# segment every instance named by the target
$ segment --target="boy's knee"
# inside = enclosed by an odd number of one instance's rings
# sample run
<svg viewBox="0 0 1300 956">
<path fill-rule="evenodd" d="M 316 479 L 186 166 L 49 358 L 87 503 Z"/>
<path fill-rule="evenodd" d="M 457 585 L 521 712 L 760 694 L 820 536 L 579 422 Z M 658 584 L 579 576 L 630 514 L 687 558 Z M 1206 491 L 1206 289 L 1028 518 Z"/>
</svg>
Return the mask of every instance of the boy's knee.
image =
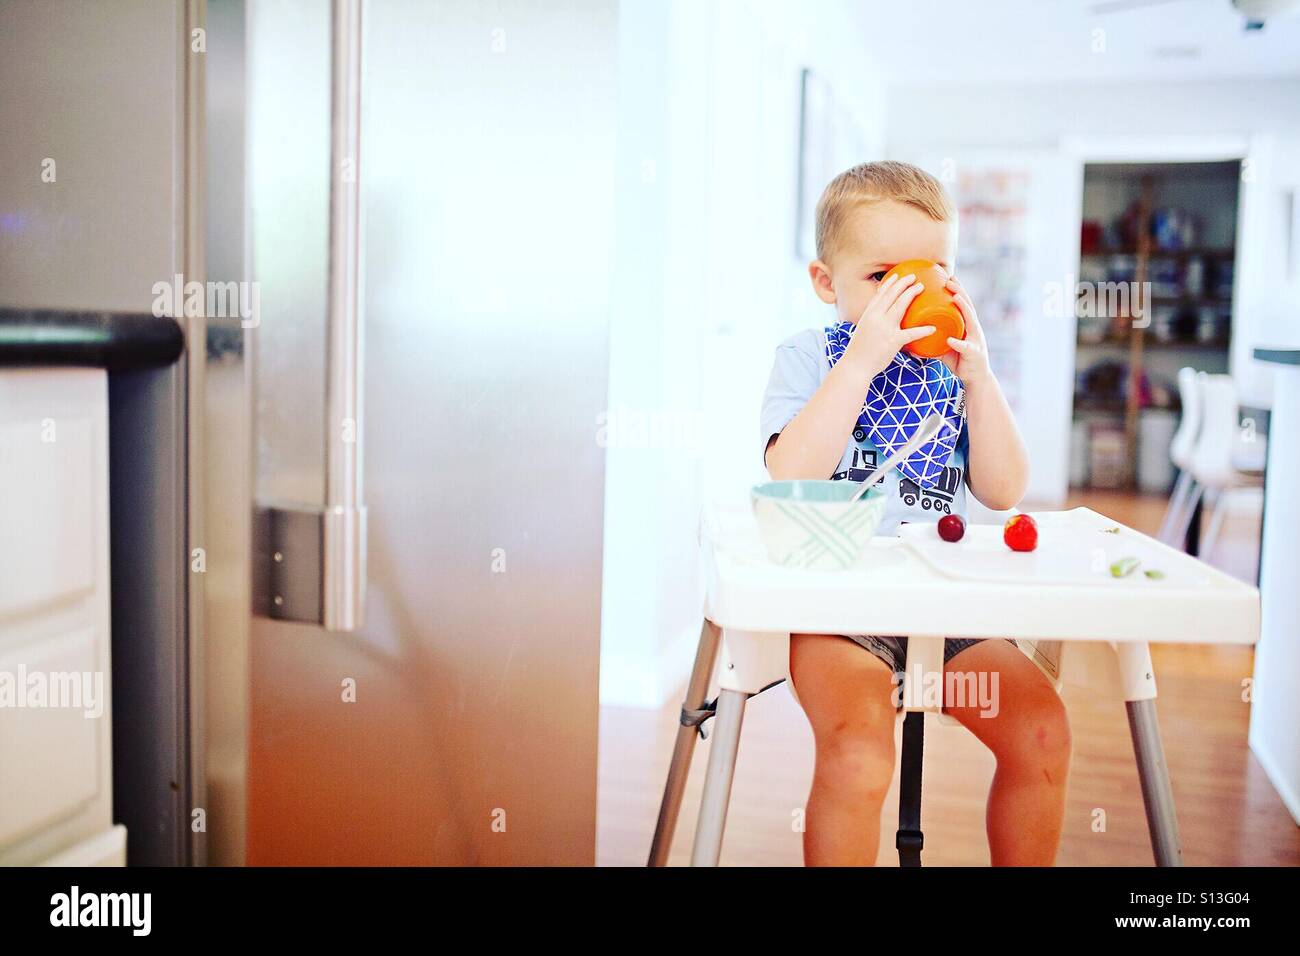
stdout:
<svg viewBox="0 0 1300 956">
<path fill-rule="evenodd" d="M 1012 734 L 1009 757 L 1023 763 L 1030 763 L 1048 769 L 1062 769 L 1068 766 L 1072 748 L 1072 738 L 1067 714 L 1063 703 L 1055 693 L 1043 697 L 1026 710 L 1021 721 L 1018 734 Z"/>
<path fill-rule="evenodd" d="M 894 753 L 892 733 L 885 737 L 876 726 L 868 726 L 845 720 L 817 741 L 817 773 L 838 788 L 854 793 L 857 798 L 868 800 L 883 800 L 892 779 L 894 766 Z"/>
</svg>

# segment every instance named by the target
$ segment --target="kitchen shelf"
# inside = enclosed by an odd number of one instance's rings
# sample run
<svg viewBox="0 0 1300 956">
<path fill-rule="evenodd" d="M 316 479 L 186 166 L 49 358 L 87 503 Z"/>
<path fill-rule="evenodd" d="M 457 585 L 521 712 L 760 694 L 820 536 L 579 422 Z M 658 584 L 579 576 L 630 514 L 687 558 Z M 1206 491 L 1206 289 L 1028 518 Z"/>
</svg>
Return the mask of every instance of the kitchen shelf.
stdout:
<svg viewBox="0 0 1300 956">
<path fill-rule="evenodd" d="M 1182 350 L 1211 351 L 1227 351 L 1230 347 L 1230 342 L 1226 340 L 1216 340 L 1208 342 L 1171 340 L 1167 341 L 1156 340 L 1148 337 L 1143 344 L 1145 349 L 1160 349 L 1174 351 Z M 1105 348 L 1128 347 L 1130 343 L 1127 338 L 1117 338 L 1109 337 L 1098 341 L 1077 340 L 1075 345 L 1079 348 Z"/>
<path fill-rule="evenodd" d="M 1171 164 L 1092 164 L 1086 165 L 1079 276 L 1092 282 L 1145 283 L 1141 311 L 1153 321 L 1138 328 L 1123 314 L 1111 322 L 1090 313 L 1080 315 L 1075 337 L 1078 381 L 1085 381 L 1090 370 L 1113 365 L 1107 374 L 1120 373 L 1121 394 L 1080 392 L 1073 397 L 1075 426 L 1090 421 L 1122 433 L 1122 456 L 1113 435 L 1097 441 L 1079 436 L 1071 459 L 1083 475 L 1095 466 L 1108 488 L 1115 470 L 1123 471 L 1119 486 L 1134 489 L 1157 480 L 1158 455 L 1139 455 L 1141 442 L 1168 440 L 1162 434 L 1168 423 L 1149 421 L 1148 413 L 1159 411 L 1177 414 L 1177 408 L 1142 404 L 1143 400 L 1176 401 L 1173 371 L 1180 366 L 1211 370 L 1226 366 L 1232 336 L 1233 290 L 1229 280 L 1235 273 L 1239 163 Z M 1157 243 L 1157 234 L 1164 241 L 1191 240 L 1184 248 L 1165 248 Z M 1166 208 L 1174 214 L 1158 231 L 1153 225 Z M 1215 334 L 1209 341 L 1196 338 L 1201 331 Z"/>
<path fill-rule="evenodd" d="M 1126 404 L 1123 399 L 1109 400 L 1102 401 L 1093 399 L 1081 399 L 1076 396 L 1073 407 L 1075 414 L 1085 413 L 1092 414 L 1111 414 L 1123 417 L 1126 411 Z"/>
<path fill-rule="evenodd" d="M 1183 294 L 1179 295 L 1153 295 L 1149 298 L 1152 304 L 1163 305 L 1167 304 L 1180 305 L 1231 305 L 1232 301 L 1231 297 L 1204 295 L 1197 296 Z"/>
<path fill-rule="evenodd" d="M 1081 398 L 1076 395 L 1074 400 L 1073 409 L 1076 416 L 1081 414 L 1096 415 L 1112 415 L 1123 417 L 1127 411 L 1127 403 L 1122 399 L 1097 400 Z M 1166 411 L 1177 414 L 1178 409 L 1164 405 L 1144 405 L 1139 407 L 1139 412 L 1154 411 Z"/>
<path fill-rule="evenodd" d="M 1178 250 L 1168 250 L 1150 249 L 1147 254 L 1148 259 L 1199 257 L 1235 258 L 1235 246 L 1224 248 L 1193 248 Z M 1135 248 L 1121 248 L 1119 249 L 1100 249 L 1080 252 L 1081 258 L 1096 258 L 1118 256 L 1137 256 L 1139 251 Z"/>
</svg>

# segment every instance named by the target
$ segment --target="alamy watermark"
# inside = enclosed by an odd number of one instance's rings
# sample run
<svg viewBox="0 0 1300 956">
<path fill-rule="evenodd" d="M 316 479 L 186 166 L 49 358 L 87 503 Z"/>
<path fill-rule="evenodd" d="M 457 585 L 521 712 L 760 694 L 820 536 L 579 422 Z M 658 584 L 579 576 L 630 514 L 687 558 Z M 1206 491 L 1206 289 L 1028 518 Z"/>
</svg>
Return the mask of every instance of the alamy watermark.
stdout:
<svg viewBox="0 0 1300 956">
<path fill-rule="evenodd" d="M 621 406 L 600 412 L 596 417 L 596 443 L 600 448 L 631 449 L 675 450 L 698 454 L 704 450 L 708 424 L 701 412 L 688 409 L 640 409 Z"/>
<path fill-rule="evenodd" d="M 999 696 L 999 671 L 924 671 L 918 665 L 896 673 L 891 677 L 895 687 L 890 698 L 895 707 L 917 707 L 938 710 L 945 706 L 952 708 L 977 708 L 982 718 L 994 719 L 1000 711 Z"/>
<path fill-rule="evenodd" d="M 1148 281 L 1106 281 L 1102 282 L 1078 281 L 1075 276 L 1069 275 L 1064 282 L 1050 281 L 1043 284 L 1043 314 L 1048 317 L 1061 318 L 1132 318 L 1132 328 L 1146 329 L 1151 323 L 1152 284 Z"/>
<path fill-rule="evenodd" d="M 0 709 L 81 709 L 85 719 L 96 719 L 104 714 L 104 672 L 77 672 L 29 670 L 21 663 L 16 671 L 0 671 Z"/>
<path fill-rule="evenodd" d="M 154 296 L 152 312 L 155 317 L 183 317 L 238 318 L 243 329 L 257 328 L 260 323 L 260 287 L 257 281 L 198 282 L 193 280 L 186 282 L 182 274 L 175 274 L 171 282 L 161 280 L 153 284 L 151 291 Z"/>
<path fill-rule="evenodd" d="M 151 931 L 151 914 L 152 898 L 150 892 L 103 892 L 83 891 L 75 883 L 67 893 L 61 892 L 51 896 L 49 922 L 52 927 L 126 928 L 131 930 L 134 936 L 148 936 Z"/>
</svg>

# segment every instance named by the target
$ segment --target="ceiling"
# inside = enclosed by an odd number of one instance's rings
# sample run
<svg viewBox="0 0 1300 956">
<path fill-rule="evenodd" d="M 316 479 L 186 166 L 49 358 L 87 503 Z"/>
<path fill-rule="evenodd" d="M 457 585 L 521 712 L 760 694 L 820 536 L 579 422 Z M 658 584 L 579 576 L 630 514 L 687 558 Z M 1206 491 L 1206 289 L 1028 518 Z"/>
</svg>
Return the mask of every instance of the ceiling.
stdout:
<svg viewBox="0 0 1300 956">
<path fill-rule="evenodd" d="M 1243 16 L 1226 0 L 1155 0 L 1152 6 L 1116 11 L 1117 0 L 890 0 L 865 0 L 856 5 L 870 51 L 884 73 L 885 82 L 919 84 L 1133 80 L 1188 81 L 1230 77 L 1300 76 L 1300 14 L 1269 19 L 1263 31 L 1245 32 Z M 1099 40 L 1105 51 L 1093 52 Z"/>
</svg>

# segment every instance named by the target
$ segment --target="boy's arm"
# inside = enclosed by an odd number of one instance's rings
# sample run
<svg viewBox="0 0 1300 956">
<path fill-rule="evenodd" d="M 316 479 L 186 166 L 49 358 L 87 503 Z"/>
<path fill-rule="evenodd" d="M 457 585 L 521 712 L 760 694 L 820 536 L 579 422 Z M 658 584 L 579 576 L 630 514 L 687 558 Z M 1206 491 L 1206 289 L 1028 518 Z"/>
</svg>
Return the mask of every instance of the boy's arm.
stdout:
<svg viewBox="0 0 1300 956">
<path fill-rule="evenodd" d="M 968 458 L 968 472 L 971 491 L 982 504 L 995 511 L 1009 510 L 1017 505 L 1023 496 L 1028 482 L 1029 459 L 1027 449 L 999 383 L 990 371 L 986 376 L 965 382 L 969 445 Z"/>
<path fill-rule="evenodd" d="M 848 358 L 847 353 L 829 372 L 817 390 L 798 414 L 776 435 L 769 440 L 764 462 L 773 480 L 829 478 L 841 460 L 847 439 L 861 410 L 866 389 L 874 373 L 867 374 Z"/>
<path fill-rule="evenodd" d="M 954 277 L 948 284 L 966 324 L 966 338 L 947 340 L 958 358 L 951 365 L 965 387 L 969 447 L 967 469 L 970 488 L 976 498 L 988 508 L 998 511 L 1009 510 L 1019 503 L 1027 488 L 1029 468 L 1028 451 L 1005 397 L 989 365 L 986 341 L 974 307 L 961 284 Z"/>
<path fill-rule="evenodd" d="M 769 439 L 764 459 L 773 480 L 830 478 L 843 455 L 845 445 L 862 408 L 870 382 L 905 344 L 935 332 L 933 325 L 901 329 L 902 314 L 924 287 L 910 275 L 900 280 L 895 276 L 885 280 L 861 315 L 848 346 L 803 408 L 778 434 Z"/>
</svg>

